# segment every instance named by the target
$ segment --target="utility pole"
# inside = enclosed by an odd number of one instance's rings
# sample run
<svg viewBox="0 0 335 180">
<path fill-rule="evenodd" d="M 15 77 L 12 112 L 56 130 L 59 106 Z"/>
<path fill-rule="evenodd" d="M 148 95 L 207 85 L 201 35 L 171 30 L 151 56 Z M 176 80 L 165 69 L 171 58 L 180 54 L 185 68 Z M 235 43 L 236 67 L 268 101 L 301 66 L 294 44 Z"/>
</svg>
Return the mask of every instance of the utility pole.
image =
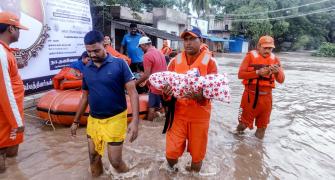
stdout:
<svg viewBox="0 0 335 180">
<path fill-rule="evenodd" d="M 105 32 L 104 33 L 105 30 L 105 17 L 104 13 L 105 15 L 104 9 L 105 5 L 103 5 L 102 9 L 103 17 L 103 21 L 102 30 L 104 34 Z"/>
</svg>

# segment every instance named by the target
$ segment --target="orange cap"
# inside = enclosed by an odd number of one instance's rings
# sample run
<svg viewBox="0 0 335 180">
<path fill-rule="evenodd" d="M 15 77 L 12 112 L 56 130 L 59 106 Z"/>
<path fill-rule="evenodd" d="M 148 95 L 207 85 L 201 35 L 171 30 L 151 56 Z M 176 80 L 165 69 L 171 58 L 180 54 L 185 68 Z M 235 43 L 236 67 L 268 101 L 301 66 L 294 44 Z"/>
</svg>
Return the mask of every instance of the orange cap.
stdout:
<svg viewBox="0 0 335 180">
<path fill-rule="evenodd" d="M 14 14 L 10 12 L 0 12 L 0 23 L 10 25 L 12 25 L 20 29 L 27 30 L 28 30 L 28 28 L 20 24 L 19 18 Z"/>
<path fill-rule="evenodd" d="M 262 47 L 270 47 L 275 48 L 274 41 L 274 39 L 270 36 L 262 36 L 259 40 L 258 44 L 259 43 Z"/>
</svg>

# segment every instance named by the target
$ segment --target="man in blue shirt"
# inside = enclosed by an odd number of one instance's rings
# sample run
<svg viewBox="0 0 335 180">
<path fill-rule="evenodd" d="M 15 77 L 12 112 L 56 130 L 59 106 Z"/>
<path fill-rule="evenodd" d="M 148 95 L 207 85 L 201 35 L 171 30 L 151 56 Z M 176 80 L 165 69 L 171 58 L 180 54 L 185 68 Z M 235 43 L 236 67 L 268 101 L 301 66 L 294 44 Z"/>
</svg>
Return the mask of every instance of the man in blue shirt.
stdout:
<svg viewBox="0 0 335 180">
<path fill-rule="evenodd" d="M 122 159 L 122 149 L 124 140 L 127 133 L 127 105 L 125 93 L 126 88 L 130 98 L 133 118 L 128 127 L 128 131 L 130 142 L 132 142 L 137 138 L 139 118 L 138 116 L 139 108 L 139 98 L 135 86 L 134 77 L 130 70 L 128 65 L 124 61 L 117 58 L 113 57 L 106 53 L 103 43 L 104 38 L 101 32 L 97 31 L 90 31 L 84 36 L 84 41 L 87 52 L 91 60 L 84 68 L 83 73 L 83 93 L 78 110 L 71 128 L 72 137 L 76 135 L 76 131 L 79 125 L 81 117 L 85 111 L 89 103 L 90 111 L 87 123 L 87 133 L 89 150 L 90 164 L 92 176 L 100 176 L 103 172 L 102 162 L 101 159 L 103 155 L 105 144 L 107 143 L 108 158 L 112 166 L 120 173 L 127 172 L 129 169 Z"/>
<path fill-rule="evenodd" d="M 88 53 L 85 51 L 84 51 L 81 56 L 78 60 L 70 64 L 70 67 L 78 70 L 82 73 L 85 65 L 89 62 L 89 60 Z"/>
<path fill-rule="evenodd" d="M 143 52 L 138 46 L 139 41 L 141 37 L 145 35 L 143 31 L 141 31 L 137 28 L 137 24 L 133 23 L 131 23 L 130 26 L 130 32 L 125 35 L 121 43 L 121 47 L 120 52 L 121 54 L 125 54 L 125 48 L 127 51 L 127 56 L 131 58 L 131 62 L 130 67 L 133 73 L 134 72 L 138 72 L 143 65 L 142 66 L 143 58 Z"/>
</svg>

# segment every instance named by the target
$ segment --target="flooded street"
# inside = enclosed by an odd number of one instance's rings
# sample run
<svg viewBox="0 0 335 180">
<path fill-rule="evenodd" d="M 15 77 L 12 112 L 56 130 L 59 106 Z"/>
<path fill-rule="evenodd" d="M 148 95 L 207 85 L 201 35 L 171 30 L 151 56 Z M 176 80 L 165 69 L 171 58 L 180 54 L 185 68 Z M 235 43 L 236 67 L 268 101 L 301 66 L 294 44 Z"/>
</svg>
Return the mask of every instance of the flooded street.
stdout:
<svg viewBox="0 0 335 180">
<path fill-rule="evenodd" d="M 237 79 L 238 67 L 243 57 L 237 55 L 229 55 L 229 57 L 217 58 L 220 72 L 227 72 L 230 76 L 231 82 L 232 102 L 228 104 L 214 102 L 210 127 L 207 153 L 202 170 L 199 174 L 189 174 L 184 168 L 192 158 L 186 153 L 178 162 L 179 172 L 175 173 L 168 170 L 165 160 L 165 136 L 161 134 L 163 127 L 163 120 L 156 120 L 155 122 L 141 121 L 138 139 L 133 143 L 125 142 L 124 151 L 124 159 L 131 169 L 128 173 L 120 175 L 109 169 L 107 156 L 103 160 L 106 171 L 100 179 L 157 179 L 161 180 L 172 179 L 256 179 L 335 179 L 335 92 L 335 59 L 310 57 L 303 54 L 279 54 L 287 77 L 283 85 L 278 85 L 274 91 L 273 108 L 270 124 L 263 141 L 254 137 L 255 130 L 247 130 L 243 136 L 236 136 L 232 133 L 237 125 L 238 108 L 243 89 L 241 81 Z M 68 127 L 56 126 L 55 132 L 36 117 L 34 108 L 26 110 L 26 139 L 20 147 L 19 156 L 13 159 L 8 159 L 7 163 L 8 167 L 6 173 L 0 175 L 0 179 L 46 179 L 50 180 L 69 179 L 92 179 L 88 170 L 89 164 L 85 128 L 80 128 L 79 133 L 76 138 L 72 138 Z"/>
</svg>

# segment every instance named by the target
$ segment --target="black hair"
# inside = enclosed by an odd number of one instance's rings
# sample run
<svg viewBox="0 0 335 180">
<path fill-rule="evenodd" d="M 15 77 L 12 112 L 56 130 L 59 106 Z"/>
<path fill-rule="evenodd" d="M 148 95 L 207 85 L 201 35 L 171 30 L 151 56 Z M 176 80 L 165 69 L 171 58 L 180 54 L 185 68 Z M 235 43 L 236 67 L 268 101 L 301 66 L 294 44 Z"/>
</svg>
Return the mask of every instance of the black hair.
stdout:
<svg viewBox="0 0 335 180">
<path fill-rule="evenodd" d="M 177 51 L 173 50 L 169 55 L 170 58 L 174 58 L 178 53 Z"/>
<path fill-rule="evenodd" d="M 131 23 L 130 26 L 130 28 L 137 28 L 137 24 L 133 23 Z"/>
<path fill-rule="evenodd" d="M 4 33 L 10 25 L 6 24 L 0 23 L 0 33 Z"/>
<path fill-rule="evenodd" d="M 89 32 L 85 35 L 84 40 L 85 45 L 91 45 L 96 43 L 100 43 L 103 42 L 104 38 L 103 34 L 99 31 L 94 30 Z"/>
<path fill-rule="evenodd" d="M 104 39 L 105 37 L 109 37 L 110 41 L 113 42 L 113 38 L 109 35 L 104 35 Z"/>
<path fill-rule="evenodd" d="M 90 56 L 88 54 L 87 51 L 84 51 L 81 56 L 81 58 L 85 58 Z"/>
</svg>

